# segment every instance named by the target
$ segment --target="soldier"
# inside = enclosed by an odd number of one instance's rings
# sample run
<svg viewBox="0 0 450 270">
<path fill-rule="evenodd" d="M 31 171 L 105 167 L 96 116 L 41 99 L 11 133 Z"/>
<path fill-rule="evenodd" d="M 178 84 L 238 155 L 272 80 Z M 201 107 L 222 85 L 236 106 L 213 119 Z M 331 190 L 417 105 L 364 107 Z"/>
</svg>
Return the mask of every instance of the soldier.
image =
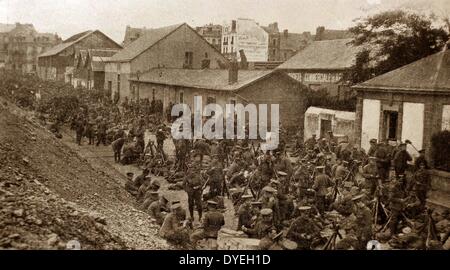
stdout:
<svg viewBox="0 0 450 270">
<path fill-rule="evenodd" d="M 362 174 L 365 179 L 366 184 L 365 182 L 367 189 L 368 187 L 370 197 L 373 197 L 375 192 L 377 188 L 381 183 L 379 185 L 378 181 L 379 179 L 378 172 L 378 168 L 376 164 L 376 158 L 374 157 L 369 157 L 369 164 L 363 167 Z"/>
<path fill-rule="evenodd" d="M 224 179 L 223 168 L 217 157 L 214 157 L 212 161 L 211 167 L 206 173 L 209 177 L 209 192 L 206 197 L 206 201 L 207 200 L 211 199 L 222 194 L 222 186 Z"/>
<path fill-rule="evenodd" d="M 267 186 L 265 187 L 264 187 L 262 191 L 263 191 L 262 198 L 259 200 L 262 202 L 262 206 L 263 208 L 267 208 L 272 210 L 273 218 L 273 224 L 278 227 L 281 221 L 280 218 L 280 212 L 278 198 L 277 200 L 276 195 L 278 191 L 272 187 L 268 186 Z"/>
<path fill-rule="evenodd" d="M 81 145 L 81 142 L 84 131 L 84 126 L 85 128 L 84 121 L 80 116 L 76 122 L 76 127 L 75 125 L 76 131 L 76 143 L 79 145 Z"/>
<path fill-rule="evenodd" d="M 399 175 L 404 175 L 408 165 L 408 161 L 412 161 L 412 158 L 406 149 L 406 143 L 401 143 L 399 146 L 399 151 L 396 152 L 393 161 L 396 177 L 399 177 Z"/>
<path fill-rule="evenodd" d="M 165 155 L 164 152 L 163 148 L 164 142 L 165 141 L 167 137 L 165 133 L 161 127 L 156 133 L 157 147 L 159 151 Z"/>
<path fill-rule="evenodd" d="M 297 243 L 297 248 L 300 250 L 310 250 L 312 242 L 319 236 L 320 230 L 319 225 L 315 224 L 315 220 L 312 214 L 312 207 L 308 206 L 302 206 L 297 208 L 300 214 L 293 222 L 287 231 L 286 238 Z"/>
<path fill-rule="evenodd" d="M 218 233 L 221 228 L 225 225 L 224 215 L 217 210 L 218 203 L 212 200 L 208 200 L 208 211 L 203 218 L 202 227 L 199 231 L 194 232 L 190 237 L 191 242 L 195 250 L 197 242 L 202 239 L 208 238 L 217 239 Z"/>
<path fill-rule="evenodd" d="M 316 192 L 316 206 L 318 210 L 321 214 L 325 211 L 326 205 L 326 196 L 328 192 L 327 189 L 328 188 L 332 185 L 332 182 L 330 178 L 324 172 L 325 167 L 323 166 L 319 166 L 315 168 L 317 173 L 312 189 Z"/>
<path fill-rule="evenodd" d="M 369 150 L 367 154 L 370 157 L 374 157 L 377 150 L 377 139 L 371 139 L 370 142 L 370 146 Z"/>
<path fill-rule="evenodd" d="M 429 169 L 428 163 L 426 157 L 425 158 L 426 151 L 423 149 L 419 151 L 419 157 L 417 157 L 414 164 L 415 166 L 415 170 L 418 170 L 420 168 L 420 164 L 424 163 L 423 164 L 425 165 L 425 169 Z"/>
<path fill-rule="evenodd" d="M 169 212 L 168 201 L 164 196 L 160 196 L 159 200 L 152 202 L 148 208 L 148 212 L 151 217 L 156 220 L 156 223 L 161 226 L 162 225 L 166 215 Z"/>
<path fill-rule="evenodd" d="M 354 197 L 352 200 L 354 204 L 353 213 L 356 217 L 356 221 L 354 225 L 353 231 L 355 232 L 356 238 L 358 241 L 358 249 L 365 249 L 367 242 L 371 239 L 372 233 L 372 226 L 373 222 L 372 213 L 370 209 L 362 202 L 364 195 L 362 194 Z"/>
<path fill-rule="evenodd" d="M 137 177 L 136 178 L 134 181 L 136 188 L 139 189 L 143 183 L 144 184 L 147 180 L 146 179 L 148 176 L 150 172 L 147 168 L 145 168 L 142 173 L 142 174 Z"/>
<path fill-rule="evenodd" d="M 175 244 L 185 244 L 189 242 L 189 236 L 187 224 L 188 224 L 184 217 L 185 213 L 181 207 L 181 204 L 177 203 L 178 204 L 172 204 L 171 208 L 171 212 L 167 214 L 161 227 L 159 231 L 159 235 L 163 238 Z"/>
<path fill-rule="evenodd" d="M 114 160 L 116 163 L 120 162 L 121 158 L 121 154 L 123 146 L 125 142 L 125 138 L 122 137 L 117 139 L 112 143 L 112 147 L 114 154 Z"/>
<path fill-rule="evenodd" d="M 293 170 L 292 165 L 290 160 L 281 153 L 283 152 L 277 151 L 275 153 L 275 158 L 273 163 L 273 167 L 275 171 L 281 171 L 286 173 L 287 174 L 285 178 L 290 179 L 293 173 Z"/>
<path fill-rule="evenodd" d="M 88 139 L 89 141 L 89 145 L 94 145 L 94 139 L 95 135 L 93 123 L 90 121 L 89 120 L 86 124 L 85 129 L 85 135 Z"/>
<path fill-rule="evenodd" d="M 376 159 L 377 157 L 377 163 L 378 173 L 380 177 L 383 182 L 388 180 L 389 176 L 390 162 L 391 162 L 389 154 L 389 150 L 386 141 L 384 141 L 378 145 L 375 154 Z"/>
<path fill-rule="evenodd" d="M 253 218 L 251 200 L 253 196 L 249 194 L 245 194 L 240 198 L 244 201 L 243 202 L 239 207 L 239 208 L 237 212 L 238 219 L 238 223 L 237 230 L 241 230 L 242 226 L 244 226 L 248 228 L 250 228 L 252 224 L 252 216 Z"/>
<path fill-rule="evenodd" d="M 101 121 L 98 126 L 97 135 L 97 142 L 96 146 L 98 147 L 100 143 L 103 143 L 104 146 L 106 146 L 106 137 L 107 125 L 105 120 L 101 120 Z"/>
<path fill-rule="evenodd" d="M 263 158 L 260 163 L 259 168 L 259 170 L 261 174 L 261 182 L 262 186 L 263 186 L 267 185 L 270 181 L 271 178 L 274 177 L 274 171 L 272 157 L 269 151 L 266 151 Z"/>
<path fill-rule="evenodd" d="M 203 163 L 204 154 L 205 155 L 210 155 L 210 145 L 204 140 L 203 139 L 199 139 L 194 143 L 193 148 L 200 156 L 200 161 L 202 165 Z"/>
<path fill-rule="evenodd" d="M 134 174 L 134 173 L 129 172 L 125 175 L 127 175 L 127 181 L 125 185 L 125 189 L 131 194 L 134 196 L 136 196 L 138 191 L 138 187 L 137 189 L 133 180 Z"/>
<path fill-rule="evenodd" d="M 391 235 L 393 235 L 397 233 L 397 227 L 400 221 L 401 215 L 406 205 L 405 194 L 403 190 L 403 183 L 399 181 L 399 182 L 392 183 L 392 186 L 390 191 L 389 202 L 389 208 L 391 212 L 390 217 L 389 227 Z"/>
<path fill-rule="evenodd" d="M 418 170 L 414 173 L 413 177 L 412 190 L 418 198 L 420 200 L 421 206 L 425 206 L 428 190 L 430 189 L 431 185 L 430 177 L 426 168 L 426 162 L 421 162 L 420 161 Z"/>
<path fill-rule="evenodd" d="M 273 213 L 272 209 L 264 208 L 260 211 L 261 218 L 256 223 L 254 227 L 255 228 L 248 228 L 244 226 L 241 228 L 243 232 L 247 234 L 252 238 L 262 239 L 271 233 L 272 233 L 277 230 L 274 226 L 273 221 Z"/>
<path fill-rule="evenodd" d="M 146 194 L 144 200 L 144 201 L 141 206 L 141 208 L 143 211 L 147 211 L 149 210 L 149 206 L 154 202 L 159 200 L 159 193 L 158 191 L 154 191 L 149 190 Z"/>
<path fill-rule="evenodd" d="M 343 181 L 348 180 L 345 178 L 349 175 L 348 164 L 350 164 L 346 161 L 342 161 L 335 169 L 335 179 L 339 179 Z"/>
<path fill-rule="evenodd" d="M 305 142 L 305 146 L 307 150 L 314 150 L 315 147 L 317 143 L 316 138 L 316 134 L 312 134 L 312 137 L 306 140 Z"/>
<path fill-rule="evenodd" d="M 201 176 L 201 172 L 200 155 L 196 153 L 194 155 L 194 160 L 187 172 L 184 178 L 183 182 L 184 190 L 187 191 L 190 216 L 194 221 L 194 208 L 196 208 L 198 212 L 200 221 L 202 217 L 202 197 L 201 199 L 202 192 L 202 188 L 203 182 Z"/>
</svg>

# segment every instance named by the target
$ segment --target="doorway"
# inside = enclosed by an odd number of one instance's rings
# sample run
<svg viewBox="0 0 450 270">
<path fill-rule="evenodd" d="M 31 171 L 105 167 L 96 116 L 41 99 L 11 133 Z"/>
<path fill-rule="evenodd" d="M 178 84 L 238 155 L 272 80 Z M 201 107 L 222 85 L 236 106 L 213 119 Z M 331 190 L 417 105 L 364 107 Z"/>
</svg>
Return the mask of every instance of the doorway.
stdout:
<svg viewBox="0 0 450 270">
<path fill-rule="evenodd" d="M 320 138 L 326 138 L 327 135 L 329 131 L 332 131 L 332 124 L 331 120 L 321 119 L 320 128 Z"/>
<path fill-rule="evenodd" d="M 384 111 L 384 117 L 383 134 L 383 138 L 384 138 L 389 141 L 397 141 L 397 137 L 398 119 L 398 112 L 396 111 Z"/>
</svg>

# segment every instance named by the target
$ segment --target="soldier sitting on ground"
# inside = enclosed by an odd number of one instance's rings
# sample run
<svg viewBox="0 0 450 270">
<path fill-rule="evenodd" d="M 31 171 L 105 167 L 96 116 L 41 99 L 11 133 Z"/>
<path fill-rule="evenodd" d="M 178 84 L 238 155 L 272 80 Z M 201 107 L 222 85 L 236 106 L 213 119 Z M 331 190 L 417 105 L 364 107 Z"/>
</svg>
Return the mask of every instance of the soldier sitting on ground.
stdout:
<svg viewBox="0 0 450 270">
<path fill-rule="evenodd" d="M 169 201 L 162 195 L 161 195 L 158 200 L 151 203 L 147 210 L 147 211 L 151 217 L 151 218 L 155 219 L 156 223 L 161 226 L 166 216 L 169 211 L 168 203 Z"/>
<path fill-rule="evenodd" d="M 170 242 L 174 244 L 181 245 L 185 245 L 189 243 L 189 231 L 188 227 L 189 223 L 188 220 L 185 220 L 186 216 L 180 204 L 176 203 L 177 204 L 172 204 L 171 208 L 171 212 L 167 214 L 161 227 L 159 231 L 159 235 L 163 238 Z"/>
<path fill-rule="evenodd" d="M 320 231 L 320 227 L 316 224 L 316 220 L 314 218 L 312 214 L 312 207 L 308 206 L 297 207 L 300 215 L 294 220 L 287 232 L 286 238 L 291 240 L 297 243 L 298 249 L 303 250 L 310 250 L 313 242 L 319 235 Z"/>
<path fill-rule="evenodd" d="M 221 228 L 225 225 L 225 220 L 223 214 L 217 210 L 218 203 L 212 200 L 208 200 L 208 212 L 204 216 L 202 222 L 202 226 L 199 230 L 195 232 L 190 236 L 191 242 L 195 248 L 199 240 L 207 238 L 217 239 L 218 233 Z"/>
</svg>

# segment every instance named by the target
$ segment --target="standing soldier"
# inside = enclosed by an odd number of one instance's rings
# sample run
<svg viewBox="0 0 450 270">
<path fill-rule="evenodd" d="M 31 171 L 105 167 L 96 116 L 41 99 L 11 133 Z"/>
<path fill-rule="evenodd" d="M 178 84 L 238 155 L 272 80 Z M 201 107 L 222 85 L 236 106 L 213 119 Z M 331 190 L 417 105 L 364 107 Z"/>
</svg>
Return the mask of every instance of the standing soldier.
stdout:
<svg viewBox="0 0 450 270">
<path fill-rule="evenodd" d="M 397 228 L 400 221 L 400 217 L 405 207 L 406 198 L 405 200 L 405 193 L 403 190 L 403 184 L 401 181 L 397 182 L 392 183 L 392 186 L 390 191 L 389 202 L 389 208 L 391 212 L 390 217 L 389 225 L 390 233 L 393 235 L 397 233 Z"/>
<path fill-rule="evenodd" d="M 95 142 L 94 141 L 95 134 L 94 133 L 94 124 L 90 121 L 89 120 L 86 124 L 85 131 L 85 135 L 88 139 L 89 141 L 89 145 L 94 145 Z"/>
<path fill-rule="evenodd" d="M 389 173 L 391 161 L 390 159 L 388 147 L 386 141 L 384 141 L 378 145 L 375 154 L 375 156 L 377 159 L 378 174 L 383 182 L 388 180 L 389 178 Z"/>
<path fill-rule="evenodd" d="M 125 138 L 122 137 L 117 139 L 112 143 L 112 147 L 114 154 L 114 161 L 118 163 L 121 159 L 121 154 L 123 146 L 125 142 Z"/>
<path fill-rule="evenodd" d="M 213 198 L 222 194 L 222 184 L 224 179 L 223 168 L 222 164 L 221 164 L 217 158 L 216 156 L 212 161 L 211 167 L 206 173 L 209 177 L 209 193 L 207 197 L 208 200 Z"/>
<path fill-rule="evenodd" d="M 208 200 L 208 211 L 205 215 L 203 219 L 202 226 L 200 230 L 195 232 L 190 236 L 191 242 L 195 250 L 197 242 L 202 239 L 208 238 L 217 239 L 219 230 L 225 225 L 225 220 L 223 214 L 217 210 L 218 203 L 212 200 Z"/>
<path fill-rule="evenodd" d="M 261 174 L 261 182 L 262 186 L 267 186 L 265 185 L 269 184 L 271 178 L 274 177 L 274 171 L 272 157 L 269 151 L 266 151 L 262 160 L 259 166 L 259 170 Z"/>
<path fill-rule="evenodd" d="M 84 121 L 81 116 L 80 116 L 76 122 L 76 143 L 79 145 L 81 145 L 81 141 L 84 133 L 85 128 Z"/>
<path fill-rule="evenodd" d="M 104 146 L 106 146 L 106 135 L 107 127 L 106 122 L 105 120 L 101 120 L 100 124 L 98 125 L 97 136 L 97 142 L 96 146 L 99 146 L 100 143 L 103 143 Z"/>
<path fill-rule="evenodd" d="M 161 127 L 160 130 L 159 128 L 156 134 L 157 146 L 157 147 L 160 152 L 161 153 L 165 156 L 163 148 L 164 142 L 166 139 L 167 138 L 165 133 Z"/>
<path fill-rule="evenodd" d="M 408 161 L 412 161 L 412 158 L 406 149 L 406 143 L 401 143 L 399 146 L 399 151 L 396 152 L 393 161 L 396 177 L 399 177 L 400 175 L 404 175 L 407 168 L 408 162 Z"/>
<path fill-rule="evenodd" d="M 368 188 L 370 197 L 373 197 L 375 192 L 377 188 L 381 183 L 378 183 L 379 178 L 378 173 L 378 169 L 376 163 L 376 158 L 374 157 L 369 157 L 369 164 L 363 167 L 363 169 L 362 174 L 365 179 L 365 183 L 367 188 Z"/>
<path fill-rule="evenodd" d="M 371 139 L 370 142 L 370 146 L 369 150 L 367 154 L 370 157 L 374 157 L 377 150 L 377 139 Z"/>
<path fill-rule="evenodd" d="M 413 179 L 412 188 L 413 191 L 420 201 L 422 207 L 424 207 L 426 203 L 427 193 L 431 186 L 431 183 L 430 178 L 428 172 L 426 168 L 426 162 L 422 162 L 418 164 L 419 166 L 418 170 L 414 173 Z"/>
<path fill-rule="evenodd" d="M 319 166 L 315 168 L 317 173 L 312 189 L 316 192 L 316 206 L 318 210 L 322 215 L 325 210 L 326 206 L 326 196 L 328 192 L 327 190 L 332 184 L 332 182 L 330 178 L 324 172 L 325 167 L 323 166 Z"/>
<path fill-rule="evenodd" d="M 202 217 L 202 197 L 201 199 L 202 192 L 202 188 L 203 182 L 201 178 L 201 172 L 200 155 L 196 153 L 194 155 L 194 160 L 187 172 L 183 182 L 184 189 L 187 193 L 188 197 L 189 210 L 191 219 L 194 220 L 194 208 L 197 208 L 198 213 L 200 221 Z"/>
<path fill-rule="evenodd" d="M 283 155 L 281 151 L 276 151 L 275 153 L 275 157 L 273 165 L 275 171 L 282 171 L 286 173 L 287 174 L 286 178 L 289 179 L 290 179 L 293 173 L 293 170 L 291 162 L 288 158 Z"/>
</svg>

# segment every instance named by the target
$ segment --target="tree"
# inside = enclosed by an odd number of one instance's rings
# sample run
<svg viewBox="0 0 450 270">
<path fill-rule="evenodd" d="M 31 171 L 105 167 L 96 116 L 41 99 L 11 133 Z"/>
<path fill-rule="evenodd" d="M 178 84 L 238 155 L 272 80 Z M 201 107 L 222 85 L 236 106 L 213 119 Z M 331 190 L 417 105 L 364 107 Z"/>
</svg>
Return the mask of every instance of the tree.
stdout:
<svg viewBox="0 0 450 270">
<path fill-rule="evenodd" d="M 443 26 L 436 26 L 436 20 L 434 16 L 427 16 L 398 10 L 396 11 L 386 11 L 366 18 L 359 21 L 356 26 L 349 29 L 356 36 L 352 44 L 356 46 L 361 46 L 362 49 L 356 58 L 356 63 L 350 76 L 353 83 L 358 83 L 398 68 L 432 54 L 440 51 L 445 44 L 449 40 L 449 35 Z"/>
</svg>

